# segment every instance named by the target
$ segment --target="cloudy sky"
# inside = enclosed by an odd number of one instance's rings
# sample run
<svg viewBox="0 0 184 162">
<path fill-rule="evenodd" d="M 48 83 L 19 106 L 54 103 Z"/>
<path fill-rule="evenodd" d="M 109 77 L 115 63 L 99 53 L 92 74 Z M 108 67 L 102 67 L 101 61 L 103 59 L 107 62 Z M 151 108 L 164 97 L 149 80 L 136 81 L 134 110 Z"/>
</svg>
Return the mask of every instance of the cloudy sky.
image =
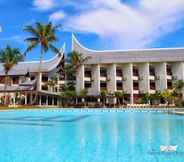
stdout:
<svg viewBox="0 0 184 162">
<path fill-rule="evenodd" d="M 62 29 L 56 33 L 60 39 L 56 46 L 59 47 L 65 42 L 67 43 L 67 51 L 69 51 L 71 46 L 71 33 L 75 33 L 80 42 L 89 48 L 100 50 L 109 49 L 157 48 L 174 47 L 180 47 L 184 46 L 184 0 L 15 0 L 11 1 L 4 0 L 0 0 L 0 7 L 1 11 L 0 20 L 0 48 L 3 48 L 7 43 L 14 47 L 18 47 L 23 51 L 26 47 L 24 40 L 26 38 L 27 34 L 22 31 L 23 27 L 28 24 L 33 25 L 36 21 L 45 22 L 51 21 L 56 24 L 62 24 Z M 28 55 L 27 60 L 34 60 L 38 58 L 38 48 Z M 52 57 L 52 53 L 50 52 L 44 57 L 47 58 Z"/>
</svg>

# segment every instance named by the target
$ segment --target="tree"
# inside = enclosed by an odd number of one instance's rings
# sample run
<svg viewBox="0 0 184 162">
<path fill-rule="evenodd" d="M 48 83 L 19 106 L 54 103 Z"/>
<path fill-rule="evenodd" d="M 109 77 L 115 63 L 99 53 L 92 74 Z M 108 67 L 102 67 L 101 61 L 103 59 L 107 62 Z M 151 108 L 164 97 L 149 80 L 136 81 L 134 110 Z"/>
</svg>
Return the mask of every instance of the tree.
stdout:
<svg viewBox="0 0 184 162">
<path fill-rule="evenodd" d="M 120 98 L 123 98 L 124 96 L 124 92 L 122 91 L 116 91 L 114 94 L 117 99 L 118 106 L 120 103 Z"/>
<path fill-rule="evenodd" d="M 6 101 L 7 97 L 6 94 L 6 90 L 8 85 L 8 81 L 9 79 L 8 74 L 9 72 L 13 67 L 14 66 L 19 62 L 23 61 L 24 59 L 23 55 L 21 53 L 18 48 L 12 48 L 9 46 L 8 45 L 5 49 L 1 49 L 0 52 L 0 62 L 3 63 L 4 70 L 5 74 L 5 84 L 4 89 L 5 103 L 6 105 Z"/>
<path fill-rule="evenodd" d="M 36 26 L 29 26 L 31 25 L 25 26 L 24 31 L 30 34 L 31 36 L 24 40 L 28 43 L 28 46 L 25 52 L 25 54 L 26 54 L 34 49 L 34 48 L 39 47 L 40 47 L 40 52 L 41 50 L 40 57 L 40 63 L 38 71 L 38 80 L 40 79 L 41 67 L 43 59 L 44 54 L 48 52 L 48 50 L 52 50 L 55 53 L 60 53 L 60 52 L 54 45 L 58 39 L 56 36 L 56 33 L 59 27 L 60 26 L 55 26 L 51 23 L 45 24 L 38 22 L 34 25 Z M 39 82 L 36 83 L 38 83 L 37 87 L 39 87 Z M 37 94 L 36 95 L 37 97 Z"/>
<path fill-rule="evenodd" d="M 77 97 L 75 89 L 73 89 L 73 87 L 67 84 L 66 84 L 62 87 L 61 98 L 64 99 L 62 100 L 66 102 L 67 105 L 69 102 L 71 103 L 72 100 Z"/>
<path fill-rule="evenodd" d="M 46 84 L 46 85 L 51 87 L 53 92 L 55 90 L 53 90 L 56 85 L 57 85 L 58 79 L 57 75 L 54 76 L 50 78 L 52 79 L 49 79 L 47 83 Z"/>
<path fill-rule="evenodd" d="M 86 97 L 88 92 L 87 89 L 82 89 L 80 92 L 80 96 L 82 99 L 82 103 Z"/>
<path fill-rule="evenodd" d="M 107 91 L 106 90 L 102 90 L 101 92 L 100 90 L 100 96 L 102 100 L 103 104 L 104 106 L 106 101 L 107 95 Z"/>
<path fill-rule="evenodd" d="M 162 98 L 161 93 L 160 91 L 156 91 L 156 93 L 152 94 L 150 94 L 150 100 L 152 104 L 153 101 L 156 102 L 156 104 L 159 104 L 161 99 Z"/>
<path fill-rule="evenodd" d="M 141 102 L 144 104 L 149 104 L 150 103 L 150 99 L 151 97 L 149 93 L 146 93 L 142 95 Z"/>
<path fill-rule="evenodd" d="M 174 82 L 174 88 L 173 89 L 177 95 L 183 94 L 182 93 L 182 91 L 184 87 L 184 81 L 182 80 L 176 80 L 178 81 Z"/>
<path fill-rule="evenodd" d="M 75 51 L 72 52 L 68 54 L 67 63 L 65 67 L 67 79 L 70 79 L 75 80 L 76 74 L 78 70 L 81 66 L 82 65 L 88 60 L 92 57 L 88 56 L 85 56 L 82 54 Z"/>
<path fill-rule="evenodd" d="M 167 104 L 168 104 L 172 101 L 174 100 L 173 90 L 171 90 L 165 89 L 161 94 L 161 95 Z"/>
</svg>

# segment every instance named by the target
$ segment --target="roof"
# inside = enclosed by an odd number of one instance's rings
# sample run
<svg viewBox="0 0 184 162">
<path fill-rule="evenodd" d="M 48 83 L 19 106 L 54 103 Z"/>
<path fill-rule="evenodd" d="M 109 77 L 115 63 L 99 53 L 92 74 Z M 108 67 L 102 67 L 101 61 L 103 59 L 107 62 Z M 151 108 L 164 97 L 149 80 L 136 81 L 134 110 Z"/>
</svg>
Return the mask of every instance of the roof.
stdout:
<svg viewBox="0 0 184 162">
<path fill-rule="evenodd" d="M 40 67 L 40 61 L 31 61 L 29 62 L 20 62 L 16 65 L 9 71 L 8 75 L 25 75 L 27 72 L 34 73 L 38 72 Z M 47 72 L 51 71 L 57 67 L 63 58 L 64 54 L 65 46 L 63 45 L 64 46 L 60 49 L 60 53 L 59 53 L 55 56 L 49 60 L 45 61 L 42 61 L 41 68 L 41 72 Z M 3 64 L 4 63 L 0 63 L 0 76 L 6 75 L 5 74 Z"/>
<path fill-rule="evenodd" d="M 101 64 L 120 63 L 132 63 L 153 62 L 171 62 L 184 61 L 184 48 L 164 48 L 146 49 L 126 50 L 106 50 L 102 51 L 92 50 L 85 47 L 78 41 L 74 35 L 73 34 L 72 41 L 72 50 L 75 51 L 76 51 L 84 55 L 85 56 L 90 56 L 90 59 L 84 64 Z"/>
<path fill-rule="evenodd" d="M 7 86 L 6 88 L 6 92 L 12 92 L 17 91 L 15 92 L 20 91 L 30 91 L 34 90 L 34 86 L 25 86 L 14 85 L 10 86 Z M 4 92 L 5 90 L 4 86 L 0 86 L 0 92 Z"/>
</svg>

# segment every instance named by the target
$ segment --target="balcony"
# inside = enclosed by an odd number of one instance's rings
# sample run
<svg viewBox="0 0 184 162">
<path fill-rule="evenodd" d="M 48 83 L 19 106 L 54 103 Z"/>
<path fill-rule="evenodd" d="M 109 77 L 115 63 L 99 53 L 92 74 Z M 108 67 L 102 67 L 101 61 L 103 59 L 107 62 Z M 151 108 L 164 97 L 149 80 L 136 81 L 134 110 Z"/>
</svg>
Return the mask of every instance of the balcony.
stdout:
<svg viewBox="0 0 184 162">
<path fill-rule="evenodd" d="M 168 80 L 167 83 L 167 89 L 173 89 L 173 84 L 171 80 Z"/>
<path fill-rule="evenodd" d="M 117 88 L 117 90 L 121 91 L 120 90 L 122 91 L 123 89 L 123 83 L 118 81 L 116 84 Z"/>
<path fill-rule="evenodd" d="M 168 76 L 172 76 L 172 66 L 168 64 L 167 63 L 166 71 Z"/>
<path fill-rule="evenodd" d="M 133 84 L 133 93 L 135 94 L 139 94 L 139 82 L 138 81 L 134 81 Z"/>
<path fill-rule="evenodd" d="M 103 91 L 101 90 L 106 91 L 107 89 L 107 83 L 105 82 L 101 82 L 100 85 L 100 90 Z"/>
</svg>

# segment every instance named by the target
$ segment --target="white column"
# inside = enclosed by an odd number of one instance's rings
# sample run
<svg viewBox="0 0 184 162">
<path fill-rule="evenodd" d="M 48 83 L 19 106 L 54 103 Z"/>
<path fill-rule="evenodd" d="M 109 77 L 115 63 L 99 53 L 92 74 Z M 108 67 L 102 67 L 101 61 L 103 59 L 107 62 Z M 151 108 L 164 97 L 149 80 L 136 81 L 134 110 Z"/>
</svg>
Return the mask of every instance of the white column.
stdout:
<svg viewBox="0 0 184 162">
<path fill-rule="evenodd" d="M 32 104 L 33 96 L 32 92 L 31 94 L 30 92 L 30 104 Z"/>
<path fill-rule="evenodd" d="M 42 78 L 42 73 L 40 73 L 38 74 L 37 83 L 37 91 L 40 91 L 41 90 Z"/>
<path fill-rule="evenodd" d="M 27 105 L 27 93 L 25 93 L 25 105 Z"/>
<path fill-rule="evenodd" d="M 92 69 L 92 83 L 91 94 L 94 95 L 99 95 L 100 91 L 100 65 L 94 65 L 94 67 Z"/>
<path fill-rule="evenodd" d="M 107 80 L 108 78 L 107 82 L 107 86 L 108 92 L 113 93 L 117 90 L 116 79 L 116 66 L 117 65 L 113 64 L 109 66 L 107 70 Z"/>
<path fill-rule="evenodd" d="M 109 93 L 115 93 L 113 92 L 117 91 L 117 86 L 116 81 L 117 83 L 116 78 L 116 64 L 111 64 L 113 65 L 109 65 L 107 69 L 107 89 Z M 116 98 L 113 99 L 113 104 L 116 104 L 117 100 L 116 102 Z"/>
<path fill-rule="evenodd" d="M 123 78 L 124 76 L 123 81 L 123 88 L 125 93 L 130 94 L 130 103 L 133 104 L 133 67 L 132 63 L 127 64 L 123 65 Z"/>
<path fill-rule="evenodd" d="M 150 87 L 149 72 L 149 63 L 143 63 L 138 65 L 139 71 L 139 89 L 141 92 L 142 93 L 149 93 Z"/>
<path fill-rule="evenodd" d="M 39 104 L 41 107 L 42 103 L 42 97 L 43 96 L 39 95 Z"/>
<path fill-rule="evenodd" d="M 48 94 L 46 97 L 46 106 L 48 106 Z"/>
<path fill-rule="evenodd" d="M 54 97 L 52 95 L 52 106 L 54 106 Z"/>
<path fill-rule="evenodd" d="M 77 72 L 76 76 L 77 74 L 76 81 L 76 90 L 77 94 L 80 94 L 80 92 L 83 88 L 84 90 L 84 65 L 81 65 L 77 71 Z"/>
<path fill-rule="evenodd" d="M 164 62 L 162 63 L 156 63 L 155 65 L 156 79 L 156 90 L 162 91 L 166 89 L 167 89 L 167 76 L 166 65 L 168 65 Z"/>
</svg>

